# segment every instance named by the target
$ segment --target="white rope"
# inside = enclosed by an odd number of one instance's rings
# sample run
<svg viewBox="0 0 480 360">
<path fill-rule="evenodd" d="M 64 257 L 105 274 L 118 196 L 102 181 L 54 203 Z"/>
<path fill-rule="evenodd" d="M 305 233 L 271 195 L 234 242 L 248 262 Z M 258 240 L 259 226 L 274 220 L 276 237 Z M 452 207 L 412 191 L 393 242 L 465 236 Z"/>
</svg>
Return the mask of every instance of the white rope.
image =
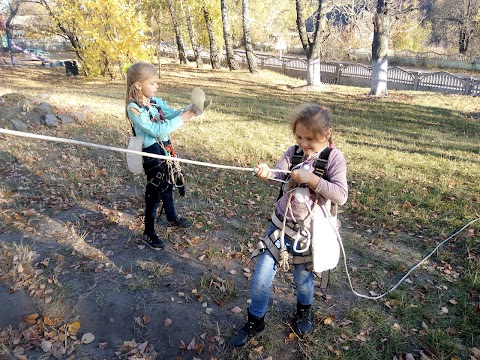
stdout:
<svg viewBox="0 0 480 360">
<path fill-rule="evenodd" d="M 157 158 L 164 160 L 172 160 L 172 157 L 131 150 L 122 148 L 108 146 L 81 141 L 55 137 L 41 135 L 17 131 L 0 128 L 0 133 L 23 137 L 56 142 L 65 143 L 113 151 Z M 369 296 L 361 294 L 355 291 L 352 284 L 347 265 L 344 246 L 337 228 L 333 223 L 330 215 L 328 217 L 330 224 L 334 229 L 344 257 L 344 264 L 350 288 L 354 294 L 360 297 L 372 300 L 377 300 L 385 296 L 396 289 L 414 270 L 429 258 L 445 243 L 457 235 L 469 226 L 479 220 L 480 218 L 471 221 L 459 230 L 436 246 L 434 250 L 416 265 L 409 270 L 400 280 L 396 285 L 386 292 L 377 296 Z M 175 161 L 196 165 L 224 169 L 255 172 L 255 168 L 250 168 L 216 164 L 179 158 L 175 158 Z M 271 169 L 272 172 L 286 173 L 290 173 L 290 170 Z M 328 210 L 327 214 L 331 214 Z M 272 178 L 271 180 L 277 180 Z"/>
<path fill-rule="evenodd" d="M 279 262 L 279 266 L 282 271 L 287 272 L 289 269 L 289 255 L 285 245 L 285 238 L 286 222 L 288 210 L 291 205 L 290 204 L 291 198 L 294 192 L 290 192 L 287 202 L 286 208 L 284 216 L 282 223 L 282 228 L 280 234 L 280 245 Z"/>
<path fill-rule="evenodd" d="M 172 160 L 172 156 L 166 156 L 143 152 L 127 149 L 103 145 L 70 139 L 47 136 L 11 130 L 0 128 L 0 133 L 23 137 L 43 140 L 84 146 L 101 149 L 144 156 L 166 160 Z M 223 169 L 254 172 L 255 168 L 250 168 L 216 164 L 185 159 L 176 157 L 174 161 L 203 166 Z M 290 173 L 290 170 L 271 169 L 272 172 L 286 173 Z M 276 180 L 275 178 L 270 180 Z"/>
<path fill-rule="evenodd" d="M 428 255 L 417 264 L 408 271 L 397 283 L 397 284 L 383 294 L 376 296 L 370 296 L 361 294 L 354 290 L 351 280 L 347 265 L 345 250 L 343 244 L 341 237 L 336 226 L 333 222 L 330 212 L 325 208 L 323 209 L 329 214 L 328 218 L 331 225 L 335 231 L 343 256 L 344 264 L 345 269 L 350 288 L 354 294 L 360 297 L 371 300 L 377 300 L 385 296 L 396 289 L 413 271 L 428 259 L 445 243 L 457 235 L 469 226 L 479 220 L 480 218 L 475 219 L 471 221 L 464 226 L 459 230 L 436 246 Z"/>
</svg>

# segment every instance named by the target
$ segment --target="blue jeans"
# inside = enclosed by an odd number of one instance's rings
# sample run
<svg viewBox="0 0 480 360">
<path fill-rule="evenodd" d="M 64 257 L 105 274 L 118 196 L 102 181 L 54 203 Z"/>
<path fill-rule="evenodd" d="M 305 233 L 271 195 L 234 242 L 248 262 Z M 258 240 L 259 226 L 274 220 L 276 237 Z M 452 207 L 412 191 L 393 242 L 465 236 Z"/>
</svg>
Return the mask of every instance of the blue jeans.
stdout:
<svg viewBox="0 0 480 360">
<path fill-rule="evenodd" d="M 256 267 L 252 278 L 251 297 L 251 302 L 249 309 L 251 314 L 259 318 L 263 317 L 267 311 L 270 295 L 270 289 L 277 271 L 278 265 L 270 252 L 266 250 L 259 255 Z M 305 264 L 294 265 L 293 275 L 296 288 L 296 292 L 297 302 L 303 305 L 311 305 L 313 302 L 313 296 L 314 288 L 313 283 L 314 273 L 307 270 Z M 293 240 L 285 234 L 285 244 L 289 252 L 292 252 Z M 267 235 L 270 235 L 276 228 L 272 223 Z"/>
</svg>

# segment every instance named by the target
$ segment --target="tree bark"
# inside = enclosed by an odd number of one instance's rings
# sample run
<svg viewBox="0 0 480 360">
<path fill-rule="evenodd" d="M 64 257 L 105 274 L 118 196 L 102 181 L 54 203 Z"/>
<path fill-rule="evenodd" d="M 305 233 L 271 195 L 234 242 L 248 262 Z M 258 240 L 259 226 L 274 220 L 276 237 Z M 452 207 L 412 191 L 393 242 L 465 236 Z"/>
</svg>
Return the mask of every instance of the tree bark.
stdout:
<svg viewBox="0 0 480 360">
<path fill-rule="evenodd" d="M 221 67 L 219 59 L 218 48 L 215 38 L 213 29 L 213 25 L 212 20 L 210 14 L 208 10 L 204 5 L 203 8 L 203 12 L 210 44 L 210 55 L 211 65 L 213 69 L 220 69 Z"/>
<path fill-rule="evenodd" d="M 60 30 L 69 41 L 72 46 L 74 52 L 81 63 L 83 63 L 84 59 L 80 52 L 80 50 L 83 45 L 80 41 L 78 37 L 71 31 L 67 30 L 62 24 L 58 18 L 52 10 L 49 5 L 45 0 L 41 0 L 40 2 L 46 9 L 49 14 L 54 20 L 56 24 Z M 88 69 L 82 66 L 82 70 L 84 75 L 88 75 Z"/>
<path fill-rule="evenodd" d="M 237 62 L 234 57 L 234 54 L 231 33 L 230 26 L 228 16 L 228 9 L 227 0 L 221 0 L 221 9 L 223 29 L 223 34 L 225 45 L 227 65 L 230 70 L 238 70 L 239 66 Z"/>
<path fill-rule="evenodd" d="M 462 25 L 459 32 L 459 53 L 463 54 L 467 54 L 470 39 L 473 34 L 473 30 L 469 30 L 465 25 Z"/>
<path fill-rule="evenodd" d="M 181 64 L 186 64 L 187 62 L 186 53 L 184 44 L 182 36 L 181 37 L 180 27 L 177 19 L 175 10 L 174 5 L 171 0 L 167 0 L 167 3 L 172 20 L 172 23 L 174 28 L 179 58 Z"/>
<path fill-rule="evenodd" d="M 310 38 L 307 34 L 304 17 L 304 10 L 302 0 L 296 0 L 296 23 L 301 43 L 307 58 L 307 85 L 312 86 L 321 86 L 320 52 L 320 45 L 325 27 L 326 19 L 326 12 L 324 4 L 324 0 L 318 0 L 318 5 L 315 14 L 314 30 Z"/>
<path fill-rule="evenodd" d="M 385 0 L 377 0 L 377 6 L 374 18 L 374 36 L 372 44 L 372 55 L 371 64 L 372 68 L 371 81 L 371 89 L 370 94 L 377 96 L 384 95 L 387 93 L 387 82 L 388 60 L 387 54 L 388 50 L 388 45 L 390 26 L 390 19 L 388 11 L 388 7 Z"/>
<path fill-rule="evenodd" d="M 185 13 L 188 31 L 195 59 L 198 68 L 199 67 L 203 64 L 203 63 L 198 47 L 195 36 L 195 33 L 191 19 L 190 12 L 190 7 L 188 4 L 185 9 Z M 182 5 L 183 7 L 183 2 Z"/>
<path fill-rule="evenodd" d="M 5 21 L 7 38 L 10 39 L 12 38 L 11 27 L 11 23 L 17 14 L 19 10 L 19 8 L 22 3 L 23 2 L 17 1 L 15 2 L 11 2 L 9 5 L 9 13 Z"/>
<path fill-rule="evenodd" d="M 249 4 L 249 0 L 242 0 L 242 18 L 243 22 L 244 42 L 246 55 L 247 63 L 248 68 L 251 73 L 258 73 L 258 70 L 253 51 L 253 48 L 251 40 L 250 30 L 249 21 L 250 23 Z"/>
</svg>

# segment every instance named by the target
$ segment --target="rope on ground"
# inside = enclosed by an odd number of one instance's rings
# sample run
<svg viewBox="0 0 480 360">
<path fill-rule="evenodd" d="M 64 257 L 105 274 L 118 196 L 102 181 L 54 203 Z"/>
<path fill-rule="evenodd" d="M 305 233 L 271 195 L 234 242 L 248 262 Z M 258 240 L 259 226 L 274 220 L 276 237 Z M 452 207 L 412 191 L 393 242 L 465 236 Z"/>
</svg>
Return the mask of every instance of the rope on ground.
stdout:
<svg viewBox="0 0 480 360">
<path fill-rule="evenodd" d="M 397 284 L 383 294 L 376 296 L 370 296 L 361 294 L 354 290 L 351 280 L 347 265 L 345 250 L 339 233 L 337 227 L 333 223 L 329 215 L 330 224 L 335 230 L 337 237 L 337 239 L 340 245 L 343 256 L 345 270 L 350 288 L 354 294 L 362 298 L 372 300 L 376 300 L 380 299 L 396 289 L 414 270 L 427 260 L 442 246 L 447 242 L 456 236 L 468 227 L 480 219 L 480 218 L 475 219 L 471 221 L 465 225 L 459 230 L 440 243 L 423 259 L 419 263 L 414 266 L 397 282 Z"/>
<path fill-rule="evenodd" d="M 143 152 L 127 149 L 103 145 L 87 142 L 63 138 L 41 135 L 30 133 L 11 130 L 0 128 L 0 133 L 23 137 L 36 139 L 84 146 L 118 152 L 127 153 L 165 160 L 172 160 L 172 156 L 166 156 Z M 254 172 L 255 168 L 240 167 L 234 166 L 215 164 L 207 162 L 203 162 L 192 160 L 184 159 L 176 157 L 174 160 L 180 162 L 190 164 L 222 169 Z M 271 169 L 272 172 L 285 173 L 290 173 L 290 170 Z"/>
</svg>

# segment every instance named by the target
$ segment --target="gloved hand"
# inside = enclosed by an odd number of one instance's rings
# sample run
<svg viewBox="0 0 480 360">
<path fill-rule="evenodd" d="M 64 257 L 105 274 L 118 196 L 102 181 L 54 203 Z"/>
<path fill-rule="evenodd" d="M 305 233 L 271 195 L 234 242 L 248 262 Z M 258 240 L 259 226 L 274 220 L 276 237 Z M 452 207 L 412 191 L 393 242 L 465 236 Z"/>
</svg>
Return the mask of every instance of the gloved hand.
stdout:
<svg viewBox="0 0 480 360">
<path fill-rule="evenodd" d="M 185 111 L 193 111 L 197 117 L 198 116 L 200 115 L 211 105 L 212 101 L 211 99 L 205 99 L 205 95 L 202 89 L 201 89 L 197 87 L 192 90 L 191 99 L 192 103 L 188 105 L 185 107 Z"/>
</svg>

